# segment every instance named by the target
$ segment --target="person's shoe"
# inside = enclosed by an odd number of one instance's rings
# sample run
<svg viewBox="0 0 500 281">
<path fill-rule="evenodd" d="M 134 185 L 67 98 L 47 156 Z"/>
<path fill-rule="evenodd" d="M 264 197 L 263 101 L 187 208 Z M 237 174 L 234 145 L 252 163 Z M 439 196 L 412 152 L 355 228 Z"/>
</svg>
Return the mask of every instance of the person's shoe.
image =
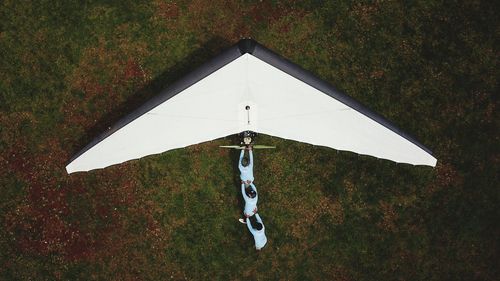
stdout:
<svg viewBox="0 0 500 281">
<path fill-rule="evenodd" d="M 238 218 L 240 219 L 238 221 L 243 224 L 246 224 L 246 220 L 242 218 Z"/>
</svg>

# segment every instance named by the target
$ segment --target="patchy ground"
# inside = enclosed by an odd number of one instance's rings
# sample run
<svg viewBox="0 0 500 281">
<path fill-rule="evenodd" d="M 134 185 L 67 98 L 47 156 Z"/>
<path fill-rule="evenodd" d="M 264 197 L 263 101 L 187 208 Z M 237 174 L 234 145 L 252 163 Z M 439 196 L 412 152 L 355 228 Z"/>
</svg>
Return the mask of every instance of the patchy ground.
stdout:
<svg viewBox="0 0 500 281">
<path fill-rule="evenodd" d="M 137 1 L 71 3 L 67 1 L 39 1 L 35 3 L 4 1 L 0 4 L 0 262 L 1 280 L 277 280 L 494 280 L 498 279 L 499 195 L 498 188 L 500 159 L 498 101 L 498 7 L 490 1 L 445 4 L 435 1 L 413 4 L 378 1 L 371 3 L 330 2 L 323 4 L 297 2 L 195 1 Z M 97 171 L 67 175 L 64 168 L 71 156 L 116 120 L 223 49 L 249 36 L 306 68 L 388 118 L 432 149 L 438 159 L 437 168 L 414 167 L 260 135 L 261 142 L 279 147 L 273 151 L 257 152 L 255 172 L 260 195 L 259 210 L 266 224 L 269 246 L 259 254 L 253 250 L 251 236 L 237 221 L 241 209 L 234 151 L 220 150 L 217 145 L 235 142 L 232 137 L 173 151 Z"/>
</svg>

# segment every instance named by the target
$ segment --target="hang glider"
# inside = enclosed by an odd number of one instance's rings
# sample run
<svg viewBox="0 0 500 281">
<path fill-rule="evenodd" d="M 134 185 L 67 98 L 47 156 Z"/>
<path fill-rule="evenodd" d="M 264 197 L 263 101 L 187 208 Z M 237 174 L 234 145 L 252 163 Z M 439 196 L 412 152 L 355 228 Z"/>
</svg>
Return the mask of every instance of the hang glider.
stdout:
<svg viewBox="0 0 500 281">
<path fill-rule="evenodd" d="M 381 116 L 368 109 L 352 98 L 338 91 L 331 85 L 251 39 L 244 39 L 167 88 L 98 137 L 72 158 L 66 168 L 68 173 L 97 169 L 150 155 L 215 139 L 249 130 L 296 141 L 343 150 L 408 164 L 435 166 L 437 161 L 432 155 L 431 151 Z"/>
</svg>

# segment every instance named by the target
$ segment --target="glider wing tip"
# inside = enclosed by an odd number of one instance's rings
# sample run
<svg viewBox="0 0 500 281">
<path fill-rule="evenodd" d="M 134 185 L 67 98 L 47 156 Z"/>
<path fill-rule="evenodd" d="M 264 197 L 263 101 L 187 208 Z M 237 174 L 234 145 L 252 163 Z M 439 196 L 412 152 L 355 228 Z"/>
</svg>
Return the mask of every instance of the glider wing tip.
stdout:
<svg viewBox="0 0 500 281">
<path fill-rule="evenodd" d="M 74 173 L 76 171 L 69 165 L 68 164 L 65 168 L 68 175 L 69 174 Z"/>
<path fill-rule="evenodd" d="M 68 175 L 71 174 L 78 172 L 87 171 L 88 171 L 88 170 L 77 167 L 76 167 L 70 163 L 71 164 L 68 164 L 65 168 Z"/>
<path fill-rule="evenodd" d="M 412 164 L 415 166 L 428 166 L 434 168 L 435 168 L 437 163 L 437 159 L 433 157 L 434 158 L 424 161 L 419 162 Z"/>
</svg>

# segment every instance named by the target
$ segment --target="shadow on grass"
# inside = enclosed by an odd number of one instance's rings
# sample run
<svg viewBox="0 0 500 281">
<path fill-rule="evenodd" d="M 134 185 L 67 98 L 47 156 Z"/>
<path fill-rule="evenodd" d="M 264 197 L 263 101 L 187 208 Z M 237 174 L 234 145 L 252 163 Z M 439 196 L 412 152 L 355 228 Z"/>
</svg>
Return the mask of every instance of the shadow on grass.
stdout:
<svg viewBox="0 0 500 281">
<path fill-rule="evenodd" d="M 234 43 L 219 37 L 214 37 L 204 43 L 201 47 L 195 50 L 175 65 L 169 69 L 164 71 L 146 85 L 135 92 L 129 99 L 110 111 L 97 121 L 95 125 L 86 132 L 75 144 L 71 155 L 74 157 L 78 154 L 93 140 L 97 138 L 104 133 L 115 124 L 159 93 L 164 89 L 203 64 L 216 55 L 222 50 L 230 46 Z"/>
</svg>

